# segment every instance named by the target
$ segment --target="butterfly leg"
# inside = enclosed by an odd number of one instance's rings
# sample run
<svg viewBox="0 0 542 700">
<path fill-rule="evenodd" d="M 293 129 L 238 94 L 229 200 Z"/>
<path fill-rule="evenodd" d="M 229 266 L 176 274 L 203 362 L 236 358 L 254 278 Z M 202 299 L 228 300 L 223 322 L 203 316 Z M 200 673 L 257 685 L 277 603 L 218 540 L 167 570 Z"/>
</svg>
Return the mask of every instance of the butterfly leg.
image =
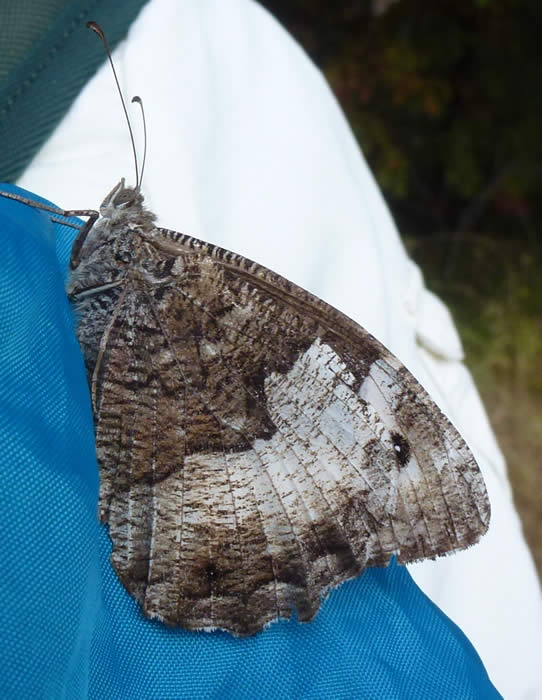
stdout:
<svg viewBox="0 0 542 700">
<path fill-rule="evenodd" d="M 4 191 L 0 191 L 0 196 L 17 201 L 23 204 L 64 217 L 89 217 L 82 227 L 53 217 L 50 219 L 56 223 L 61 223 L 79 230 L 72 248 L 70 263 L 71 270 L 79 264 L 79 255 L 83 244 L 92 227 L 100 215 L 98 211 L 94 210 L 63 210 L 57 207 L 36 201 L 19 194 Z"/>
</svg>

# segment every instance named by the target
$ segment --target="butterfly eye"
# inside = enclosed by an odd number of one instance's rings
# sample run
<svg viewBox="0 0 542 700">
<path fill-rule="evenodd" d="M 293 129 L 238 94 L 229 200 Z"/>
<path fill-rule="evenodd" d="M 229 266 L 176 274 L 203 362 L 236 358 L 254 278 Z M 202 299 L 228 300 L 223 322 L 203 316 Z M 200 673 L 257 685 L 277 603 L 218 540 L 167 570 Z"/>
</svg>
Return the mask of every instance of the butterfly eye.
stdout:
<svg viewBox="0 0 542 700">
<path fill-rule="evenodd" d="M 405 466 L 409 460 L 410 456 L 410 447 L 407 440 L 403 436 L 398 433 L 393 433 L 391 437 L 392 437 L 392 442 L 395 453 L 395 455 L 400 467 Z"/>
<path fill-rule="evenodd" d="M 134 190 L 129 188 L 125 188 L 120 190 L 116 196 L 114 200 L 114 206 L 124 208 L 132 205 L 135 201 Z"/>
</svg>

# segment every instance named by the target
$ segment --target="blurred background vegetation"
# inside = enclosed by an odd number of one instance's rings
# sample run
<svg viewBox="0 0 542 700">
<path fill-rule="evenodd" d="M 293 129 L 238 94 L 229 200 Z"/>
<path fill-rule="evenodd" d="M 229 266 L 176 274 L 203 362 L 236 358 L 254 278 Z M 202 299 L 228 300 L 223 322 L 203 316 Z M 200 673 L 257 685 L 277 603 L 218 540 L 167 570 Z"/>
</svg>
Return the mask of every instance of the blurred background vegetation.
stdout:
<svg viewBox="0 0 542 700">
<path fill-rule="evenodd" d="M 326 76 L 342 106 L 386 198 L 412 257 L 421 265 L 428 285 L 450 306 L 462 337 L 468 364 L 475 377 L 507 461 L 515 497 L 527 537 L 542 576 L 542 135 L 542 3 L 525 0 L 441 0 L 437 4 L 421 0 L 340 0 L 315 3 L 311 0 L 262 0 L 264 4 L 297 39 Z"/>
</svg>

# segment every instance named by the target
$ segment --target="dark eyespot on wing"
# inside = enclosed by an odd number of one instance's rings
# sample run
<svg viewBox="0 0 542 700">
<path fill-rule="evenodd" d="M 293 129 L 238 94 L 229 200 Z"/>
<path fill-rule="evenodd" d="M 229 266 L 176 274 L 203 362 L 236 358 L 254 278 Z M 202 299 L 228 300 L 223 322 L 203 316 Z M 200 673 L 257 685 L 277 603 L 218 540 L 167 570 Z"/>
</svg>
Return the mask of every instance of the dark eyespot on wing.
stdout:
<svg viewBox="0 0 542 700">
<path fill-rule="evenodd" d="M 394 432 L 391 436 L 396 458 L 398 462 L 401 467 L 405 466 L 408 462 L 410 458 L 410 447 L 408 442 L 400 433 Z"/>
</svg>

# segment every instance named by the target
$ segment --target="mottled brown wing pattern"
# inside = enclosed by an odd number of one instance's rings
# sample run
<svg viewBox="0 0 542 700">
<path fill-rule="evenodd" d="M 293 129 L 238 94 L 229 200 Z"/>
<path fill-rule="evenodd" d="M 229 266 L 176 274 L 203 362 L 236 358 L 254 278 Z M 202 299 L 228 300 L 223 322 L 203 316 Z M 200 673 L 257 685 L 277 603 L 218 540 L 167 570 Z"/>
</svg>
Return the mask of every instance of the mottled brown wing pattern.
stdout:
<svg viewBox="0 0 542 700">
<path fill-rule="evenodd" d="M 123 187 L 102 205 L 102 218 L 84 246 L 68 290 L 78 305 L 78 336 L 87 361 L 95 418 L 97 452 L 101 471 L 100 518 L 108 524 L 113 546 L 112 562 L 121 580 L 149 617 L 191 629 L 224 629 L 238 635 L 253 634 L 278 617 L 289 617 L 295 607 L 301 621 L 312 620 L 326 591 L 372 566 L 386 564 L 394 554 L 401 563 L 441 555 L 474 544 L 488 527 L 489 507 L 482 477 L 464 441 L 408 371 L 377 340 L 343 314 L 278 275 L 242 257 L 184 235 L 155 227 L 149 214 L 132 202 L 126 216 L 117 216 L 116 197 L 129 191 Z"/>
</svg>

